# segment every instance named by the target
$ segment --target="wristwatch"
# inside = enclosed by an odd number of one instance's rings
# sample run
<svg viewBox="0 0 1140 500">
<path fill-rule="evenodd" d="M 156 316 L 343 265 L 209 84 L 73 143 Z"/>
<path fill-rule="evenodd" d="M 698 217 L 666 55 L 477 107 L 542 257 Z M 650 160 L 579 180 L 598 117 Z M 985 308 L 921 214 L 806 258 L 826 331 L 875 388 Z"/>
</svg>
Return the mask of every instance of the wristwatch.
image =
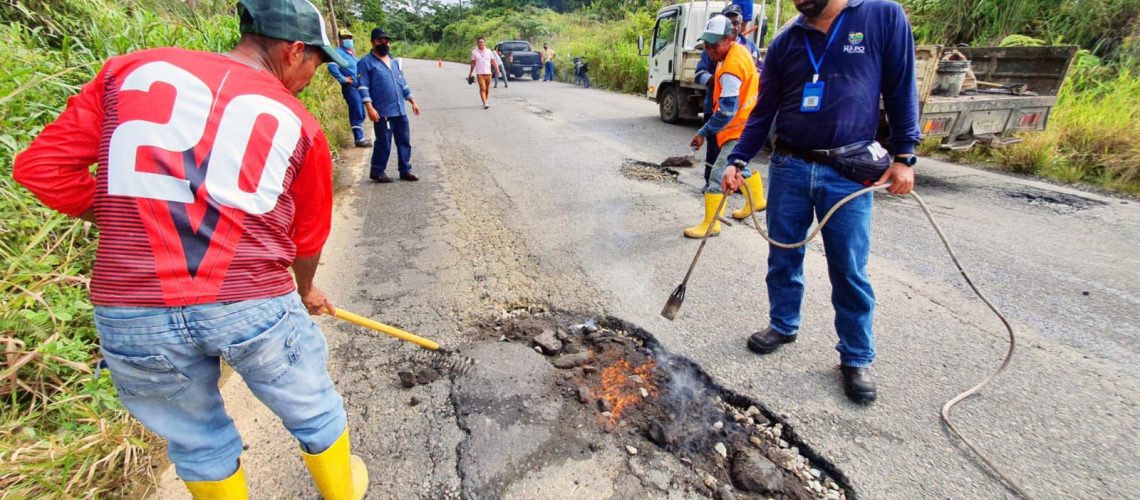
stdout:
<svg viewBox="0 0 1140 500">
<path fill-rule="evenodd" d="M 917 156 L 912 155 L 910 156 L 906 156 L 896 155 L 892 160 L 897 163 L 901 163 L 909 167 L 914 167 L 917 162 Z"/>
<path fill-rule="evenodd" d="M 747 167 L 748 163 L 748 162 L 745 161 L 740 159 L 737 159 L 732 162 L 733 167 L 734 165 L 738 170 L 742 171 Z"/>
</svg>

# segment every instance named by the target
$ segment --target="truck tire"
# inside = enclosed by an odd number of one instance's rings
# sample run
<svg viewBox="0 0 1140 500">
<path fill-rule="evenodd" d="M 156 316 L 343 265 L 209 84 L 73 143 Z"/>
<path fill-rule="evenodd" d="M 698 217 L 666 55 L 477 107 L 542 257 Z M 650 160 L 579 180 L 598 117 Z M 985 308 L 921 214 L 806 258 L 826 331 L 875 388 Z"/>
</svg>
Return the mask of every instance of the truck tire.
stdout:
<svg viewBox="0 0 1140 500">
<path fill-rule="evenodd" d="M 531 73 L 532 80 L 536 81 L 540 80 L 541 75 L 539 69 L 533 69 Z"/>
<path fill-rule="evenodd" d="M 661 90 L 658 100 L 661 119 L 665 122 L 671 124 L 680 122 L 680 107 L 681 105 L 679 93 L 676 87 L 670 86 Z"/>
</svg>

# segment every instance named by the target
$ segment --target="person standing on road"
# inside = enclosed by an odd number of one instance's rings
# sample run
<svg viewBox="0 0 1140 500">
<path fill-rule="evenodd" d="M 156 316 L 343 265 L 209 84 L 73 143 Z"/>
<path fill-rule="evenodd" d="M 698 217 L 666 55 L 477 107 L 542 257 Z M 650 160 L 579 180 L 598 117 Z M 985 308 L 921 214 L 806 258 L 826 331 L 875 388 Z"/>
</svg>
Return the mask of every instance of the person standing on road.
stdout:
<svg viewBox="0 0 1140 500">
<path fill-rule="evenodd" d="M 908 19 L 898 3 L 884 0 L 795 0 L 801 15 L 771 43 L 762 73 L 760 98 L 741 138 L 729 157 L 733 166 L 726 169 L 722 182 L 727 193 L 741 185 L 740 172 L 767 142 L 772 122 L 776 123 L 776 139 L 771 159 L 767 223 L 771 237 L 780 242 L 802 241 L 815 215 L 820 218 L 841 199 L 867 186 L 892 182 L 887 191 L 898 196 L 911 193 L 914 182 L 915 145 L 919 139 L 914 40 Z M 822 231 L 830 279 L 844 390 L 850 400 L 871 403 L 878 395 L 869 369 L 875 357 L 872 323 L 875 297 L 865 269 L 870 253 L 872 194 L 866 194 L 839 208 Z M 803 263 L 806 249 L 782 249 L 770 245 L 766 283 L 770 302 L 769 326 L 751 335 L 746 346 L 755 353 L 765 354 L 796 340 L 804 292 Z M 880 95 L 890 124 L 890 141 L 886 148 L 875 142 L 880 112 Z"/>
<path fill-rule="evenodd" d="M 508 82 L 507 69 L 501 55 L 501 49 L 496 49 L 493 54 L 498 71 L 497 76 L 494 80 L 494 87 L 497 88 L 499 80 L 501 78 L 505 88 L 509 87 Z"/>
<path fill-rule="evenodd" d="M 391 56 L 391 36 L 381 28 L 375 28 L 371 33 L 372 50 L 359 61 L 360 91 L 368 117 L 373 122 L 377 140 L 370 162 L 370 179 L 379 183 L 389 183 L 393 180 L 385 174 L 394 139 L 397 149 L 399 179 L 417 182 L 418 178 L 411 170 L 410 126 L 404 101 L 411 104 L 413 113 L 418 116 L 420 109 L 405 78 L 401 60 Z"/>
<path fill-rule="evenodd" d="M 472 50 L 469 75 L 469 80 L 474 73 L 478 81 L 479 92 L 484 110 L 489 108 L 489 97 L 491 80 L 496 73 L 496 67 L 494 53 L 486 47 L 486 43 L 484 37 L 478 37 L 476 47 Z"/>
<path fill-rule="evenodd" d="M 340 41 L 337 51 L 345 63 L 343 66 L 334 62 L 327 65 L 328 70 L 341 86 L 342 94 L 348 107 L 350 123 L 356 147 L 370 147 L 374 144 L 365 138 L 363 126 L 364 116 L 364 109 L 358 86 L 357 75 L 357 58 L 354 51 L 354 42 L 352 32 L 346 28 L 339 30 L 338 37 Z"/>
<path fill-rule="evenodd" d="M 706 87 L 704 106 L 704 116 L 706 124 L 712 117 L 714 106 L 713 94 L 714 76 L 717 67 L 705 51 L 701 56 L 696 69 L 695 80 Z M 746 47 L 754 60 L 758 72 L 761 67 L 759 52 L 752 40 L 742 34 L 745 25 L 740 6 L 731 3 L 722 11 L 722 15 L 728 17 L 732 22 L 736 42 Z M 701 190 L 703 192 L 708 189 L 713 166 L 720 153 L 720 147 L 714 141 L 707 144 L 704 173 L 704 185 Z M 739 211 L 734 212 L 733 216 L 742 219 L 750 215 L 746 206 L 743 212 Z M 764 204 L 763 195 L 754 200 L 757 209 L 762 209 Z M 763 194 L 761 189 L 757 194 Z"/>
<path fill-rule="evenodd" d="M 556 54 L 554 50 L 550 48 L 548 44 L 544 42 L 541 55 L 545 70 L 544 74 L 543 81 L 552 81 L 554 78 L 554 62 L 556 58 Z"/>
<path fill-rule="evenodd" d="M 708 122 L 698 130 L 690 145 L 695 149 L 704 144 L 707 136 L 710 143 L 719 146 L 721 153 L 714 163 L 713 172 L 718 178 L 727 166 L 727 154 L 736 143 L 757 100 L 759 76 L 754 63 L 747 49 L 734 41 L 734 30 L 729 17 L 718 15 L 708 21 L 699 40 L 704 43 L 704 52 L 716 67 L 712 94 L 715 101 L 714 112 Z M 719 183 L 712 183 L 704 192 L 705 214 L 701 224 L 684 229 L 684 237 L 703 238 L 711 227 L 710 237 L 718 234 L 720 230 L 718 207 L 726 194 Z M 760 176 L 745 169 L 744 175 L 748 178 L 750 188 L 759 184 Z"/>
<path fill-rule="evenodd" d="M 96 76 L 68 101 L 67 108 L 14 160 L 13 177 L 54 210 L 95 223 L 100 233 L 90 288 L 102 359 L 124 407 L 143 425 L 166 440 L 169 457 L 194 498 L 247 498 L 241 436 L 226 412 L 218 386 L 222 359 L 238 373 L 252 392 L 277 415 L 300 444 L 302 457 L 324 498 L 362 498 L 369 482 L 365 464 L 351 452 L 344 404 L 327 371 L 328 348 L 324 336 L 310 315 L 334 312 L 331 303 L 312 282 L 332 223 L 332 163 L 328 144 L 318 122 L 296 97 L 324 62 L 345 63 L 326 38 L 321 12 L 306 0 L 241 0 L 238 6 L 241 40 L 224 55 L 166 47 L 111 57 Z M 247 186 L 246 170 L 258 173 Z"/>
</svg>

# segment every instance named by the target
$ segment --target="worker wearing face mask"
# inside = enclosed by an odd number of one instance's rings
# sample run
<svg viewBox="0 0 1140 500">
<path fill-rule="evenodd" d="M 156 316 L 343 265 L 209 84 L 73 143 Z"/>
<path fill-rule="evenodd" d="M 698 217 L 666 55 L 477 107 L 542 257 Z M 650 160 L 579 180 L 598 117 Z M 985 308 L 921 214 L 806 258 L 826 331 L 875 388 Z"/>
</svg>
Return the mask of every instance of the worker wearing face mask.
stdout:
<svg viewBox="0 0 1140 500">
<path fill-rule="evenodd" d="M 355 146 L 360 147 L 371 147 L 372 143 L 365 138 L 363 124 L 365 116 L 363 103 L 360 96 L 357 69 L 358 58 L 355 56 L 353 34 L 348 28 L 339 30 L 338 36 L 340 43 L 336 50 L 347 64 L 328 63 L 327 68 L 332 75 L 341 85 L 342 94 L 348 107 L 350 123 L 354 138 Z"/>
</svg>

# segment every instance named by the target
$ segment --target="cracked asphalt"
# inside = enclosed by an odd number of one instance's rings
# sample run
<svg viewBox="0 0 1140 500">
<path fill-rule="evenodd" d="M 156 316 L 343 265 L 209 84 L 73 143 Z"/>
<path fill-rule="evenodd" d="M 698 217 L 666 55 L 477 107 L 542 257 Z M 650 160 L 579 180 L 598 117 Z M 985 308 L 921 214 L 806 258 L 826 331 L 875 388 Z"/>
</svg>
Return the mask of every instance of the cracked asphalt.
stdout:
<svg viewBox="0 0 1140 500">
<path fill-rule="evenodd" d="M 540 377 L 539 356 L 494 344 L 472 344 L 473 323 L 508 305 L 541 301 L 565 310 L 613 315 L 643 326 L 673 352 L 690 358 L 727 386 L 786 416 L 802 438 L 847 474 L 858 493 L 869 498 L 1001 498 L 1009 496 L 945 431 L 937 415 L 944 401 L 984 378 L 998 365 L 1007 345 L 1001 325 L 967 289 L 913 200 L 877 195 L 870 272 L 876 290 L 879 402 L 867 408 L 849 404 L 842 395 L 822 244 L 810 245 L 806 261 L 807 289 L 800 340 L 767 357 L 756 357 L 743 347 L 747 335 L 765 325 L 767 304 L 763 278 L 768 247 L 744 224 L 728 227 L 706 247 L 678 319 L 671 323 L 657 315 L 698 246 L 680 235 L 701 213 L 698 169 L 682 169 L 678 184 L 642 182 L 621 176 L 623 160 L 656 162 L 685 153 L 696 126 L 662 124 L 654 103 L 640 97 L 525 80 L 492 91 L 491 110 L 482 110 L 475 87 L 462 84 L 467 66 L 408 60 L 406 72 L 425 114 L 412 118 L 413 165 L 420 183 L 370 184 L 364 151 L 350 151 L 343 158 L 334 228 L 316 279 L 336 305 L 482 356 L 517 371 L 520 386 L 502 389 L 517 396 L 496 402 L 494 387 L 475 393 L 487 402 L 480 415 L 457 415 L 454 394 L 470 381 L 434 383 L 401 390 L 394 372 L 410 365 L 413 346 L 327 318 L 320 319 L 330 343 L 330 370 L 346 401 L 354 448 L 370 466 L 372 482 L 369 498 L 665 497 L 613 443 L 603 442 L 598 453 L 585 458 L 570 453 L 552 396 L 520 389 L 525 377 Z M 1121 498 L 1140 490 L 1140 203 L 923 158 L 916 189 L 931 207 L 974 280 L 1012 320 L 1019 342 L 1013 363 L 994 385 L 955 408 L 956 424 L 1035 498 Z M 252 494 L 258 498 L 316 497 L 292 439 L 233 376 L 223 391 L 249 448 L 244 457 Z M 170 470 L 164 471 L 157 497 L 188 498 Z M 507 418 L 520 402 L 528 403 L 529 423 L 516 429 Z M 481 417 L 497 424 L 497 432 L 472 432 Z M 767 172 L 762 157 L 753 166 Z"/>
</svg>

